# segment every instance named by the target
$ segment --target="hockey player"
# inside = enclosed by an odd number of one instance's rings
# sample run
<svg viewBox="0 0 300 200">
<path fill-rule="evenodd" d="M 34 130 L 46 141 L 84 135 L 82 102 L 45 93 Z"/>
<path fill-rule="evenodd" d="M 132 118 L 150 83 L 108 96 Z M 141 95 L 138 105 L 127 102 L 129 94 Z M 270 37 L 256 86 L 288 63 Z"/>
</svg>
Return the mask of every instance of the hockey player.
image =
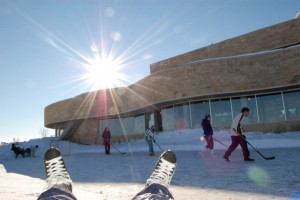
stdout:
<svg viewBox="0 0 300 200">
<path fill-rule="evenodd" d="M 147 129 L 144 136 L 145 140 L 147 143 L 149 147 L 149 156 L 154 156 L 153 142 L 155 142 L 155 136 L 154 132 L 155 130 L 155 126 L 153 125 L 148 129 Z"/>
<path fill-rule="evenodd" d="M 110 131 L 108 127 L 105 127 L 105 128 L 102 134 L 102 137 L 105 148 L 105 151 L 106 155 L 110 155 L 110 143 L 111 135 Z"/>
<path fill-rule="evenodd" d="M 204 132 L 203 132 L 205 140 L 206 140 L 207 144 L 205 147 L 206 149 L 204 150 L 209 150 L 212 156 L 214 156 L 214 150 L 213 152 L 214 144 L 213 135 L 213 131 L 210 120 L 211 120 L 211 116 L 208 114 L 206 114 L 201 124 Z"/>
<path fill-rule="evenodd" d="M 236 116 L 233 121 L 230 130 L 232 134 L 231 139 L 232 142 L 228 149 L 225 153 L 223 157 L 226 160 L 224 161 L 230 162 L 229 157 L 233 151 L 237 148 L 238 145 L 240 145 L 242 149 L 244 158 L 244 161 L 254 161 L 254 159 L 250 158 L 249 159 L 250 154 L 247 144 L 245 135 L 243 135 L 242 130 L 241 124 L 242 120 L 246 117 L 248 117 L 250 111 L 249 108 L 245 107 L 243 109 L 242 107 L 241 113 Z"/>
</svg>

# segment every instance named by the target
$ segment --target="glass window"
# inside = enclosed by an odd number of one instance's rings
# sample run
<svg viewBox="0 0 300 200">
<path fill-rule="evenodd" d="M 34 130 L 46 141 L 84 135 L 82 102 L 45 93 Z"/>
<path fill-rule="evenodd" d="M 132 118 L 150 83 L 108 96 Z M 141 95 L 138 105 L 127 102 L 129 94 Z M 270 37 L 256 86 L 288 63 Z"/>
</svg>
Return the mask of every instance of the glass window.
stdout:
<svg viewBox="0 0 300 200">
<path fill-rule="evenodd" d="M 231 125 L 232 121 L 232 115 L 231 110 L 230 99 L 216 99 L 210 101 L 211 105 L 212 119 L 212 125 L 217 126 L 226 126 Z"/>
<path fill-rule="evenodd" d="M 119 118 L 115 118 L 113 119 L 109 119 L 99 120 L 99 136 L 101 139 L 102 135 L 103 132 L 106 126 L 107 127 L 109 128 L 112 135 L 123 135 L 122 127 L 120 121 L 120 119 Z"/>
<path fill-rule="evenodd" d="M 144 133 L 145 129 L 145 115 L 143 114 L 141 115 L 139 115 L 135 116 L 134 121 L 134 132 L 135 134 Z"/>
<path fill-rule="evenodd" d="M 285 113 L 283 107 L 282 96 L 280 92 L 279 94 L 275 94 L 267 95 L 257 96 L 257 100 L 259 117 L 259 122 L 271 122 L 284 121 L 285 119 Z"/>
<path fill-rule="evenodd" d="M 285 106 L 287 120 L 291 120 L 300 119 L 300 91 L 294 91 L 296 92 L 291 92 L 283 93 Z"/>
<path fill-rule="evenodd" d="M 99 120 L 99 135 L 100 139 L 102 136 L 103 130 L 104 132 L 105 127 L 109 127 L 109 119 L 105 119 L 103 120 Z"/>
<path fill-rule="evenodd" d="M 134 117 L 125 117 L 127 118 L 123 118 L 123 128 L 124 126 L 123 131 L 124 135 L 133 134 L 134 132 Z"/>
<path fill-rule="evenodd" d="M 232 104 L 233 116 L 234 118 L 237 114 L 241 113 L 241 109 L 244 107 L 248 107 L 250 109 L 250 113 L 248 117 L 244 119 L 244 124 L 250 124 L 257 123 L 258 121 L 257 110 L 256 105 L 255 96 L 247 96 L 249 97 L 245 97 L 233 98 L 231 100 Z"/>
<path fill-rule="evenodd" d="M 175 105 L 174 108 L 175 126 L 176 129 L 185 129 L 190 128 L 190 117 L 189 104 L 187 103 L 185 104 L 179 105 Z"/>
<path fill-rule="evenodd" d="M 200 102 L 194 102 L 190 104 L 191 110 L 191 114 L 192 128 L 201 128 L 201 124 L 202 120 L 206 114 L 210 114 L 209 103 L 209 101 L 202 101 Z"/>
<path fill-rule="evenodd" d="M 109 127 L 112 135 L 119 135 L 117 136 L 123 135 L 122 122 L 122 118 L 112 118 L 114 119 L 110 119 L 110 125 Z"/>
<path fill-rule="evenodd" d="M 144 131 L 149 128 L 153 125 L 155 125 L 154 114 L 153 112 L 149 112 L 145 114 L 145 127 Z"/>
<path fill-rule="evenodd" d="M 173 130 L 175 129 L 174 112 L 173 106 L 171 107 L 163 108 L 161 112 L 162 116 L 162 130 L 165 131 L 169 130 Z"/>
</svg>

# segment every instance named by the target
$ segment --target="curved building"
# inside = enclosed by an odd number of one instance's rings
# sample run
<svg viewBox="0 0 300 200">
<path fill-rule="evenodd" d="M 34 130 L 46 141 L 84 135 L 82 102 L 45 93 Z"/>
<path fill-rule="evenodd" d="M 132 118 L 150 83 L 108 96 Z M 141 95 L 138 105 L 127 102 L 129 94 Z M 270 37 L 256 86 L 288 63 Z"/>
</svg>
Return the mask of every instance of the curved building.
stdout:
<svg viewBox="0 0 300 200">
<path fill-rule="evenodd" d="M 300 18 L 291 20 L 252 32 L 155 63 L 150 66 L 152 74 L 127 87 L 100 90 L 79 95 L 73 98 L 64 100 L 51 104 L 45 108 L 45 127 L 56 129 L 56 133 L 66 139 L 80 143 L 93 144 L 100 141 L 100 136 L 105 126 L 110 126 L 114 142 L 143 137 L 144 130 L 154 123 L 157 131 L 165 131 L 179 129 L 188 129 L 199 128 L 203 116 L 208 113 L 212 116 L 212 124 L 214 128 L 220 127 L 225 128 L 229 127 L 234 116 L 245 106 L 250 107 L 250 114 L 246 121 L 246 129 L 250 131 L 271 131 L 280 132 L 296 130 L 300 130 Z"/>
</svg>

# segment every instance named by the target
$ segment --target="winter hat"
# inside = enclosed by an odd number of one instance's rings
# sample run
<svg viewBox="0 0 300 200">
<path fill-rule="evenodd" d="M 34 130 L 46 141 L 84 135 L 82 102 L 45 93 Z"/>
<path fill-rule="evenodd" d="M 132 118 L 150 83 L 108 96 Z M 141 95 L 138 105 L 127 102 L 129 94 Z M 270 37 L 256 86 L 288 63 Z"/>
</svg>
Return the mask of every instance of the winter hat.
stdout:
<svg viewBox="0 0 300 200">
<path fill-rule="evenodd" d="M 243 107 L 241 111 L 242 113 L 246 111 L 249 112 L 251 110 L 247 107 Z"/>
<path fill-rule="evenodd" d="M 207 114 L 205 115 L 205 119 L 207 119 L 211 116 L 208 114 Z"/>
</svg>

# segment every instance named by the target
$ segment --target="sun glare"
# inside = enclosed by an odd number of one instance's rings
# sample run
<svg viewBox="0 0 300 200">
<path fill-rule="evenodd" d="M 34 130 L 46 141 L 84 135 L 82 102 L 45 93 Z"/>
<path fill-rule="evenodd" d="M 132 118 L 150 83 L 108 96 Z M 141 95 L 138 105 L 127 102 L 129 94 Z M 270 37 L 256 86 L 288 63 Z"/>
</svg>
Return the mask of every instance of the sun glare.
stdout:
<svg viewBox="0 0 300 200">
<path fill-rule="evenodd" d="M 118 72 L 120 68 L 120 64 L 115 60 L 105 57 L 101 58 L 99 57 L 94 60 L 90 62 L 90 63 L 87 67 L 88 73 L 84 76 L 87 80 L 89 85 L 91 85 L 92 89 L 102 89 L 115 87 L 119 83 L 121 78 L 121 74 Z"/>
</svg>

